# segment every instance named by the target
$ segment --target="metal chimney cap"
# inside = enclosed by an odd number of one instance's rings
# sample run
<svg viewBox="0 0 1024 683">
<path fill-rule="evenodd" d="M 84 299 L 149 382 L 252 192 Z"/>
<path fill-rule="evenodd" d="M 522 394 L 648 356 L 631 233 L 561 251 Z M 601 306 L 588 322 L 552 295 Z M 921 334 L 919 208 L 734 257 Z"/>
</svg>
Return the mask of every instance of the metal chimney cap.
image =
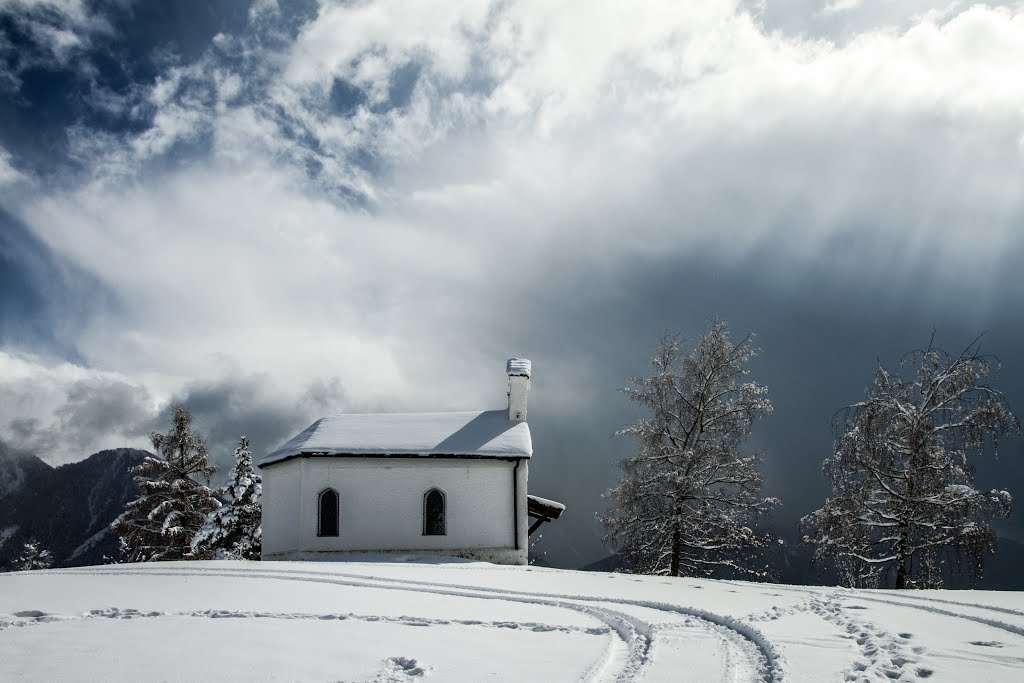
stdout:
<svg viewBox="0 0 1024 683">
<path fill-rule="evenodd" d="M 530 379 L 532 368 L 531 361 L 527 359 L 517 358 L 508 358 L 506 366 L 506 372 L 508 376 L 523 376 Z"/>
</svg>

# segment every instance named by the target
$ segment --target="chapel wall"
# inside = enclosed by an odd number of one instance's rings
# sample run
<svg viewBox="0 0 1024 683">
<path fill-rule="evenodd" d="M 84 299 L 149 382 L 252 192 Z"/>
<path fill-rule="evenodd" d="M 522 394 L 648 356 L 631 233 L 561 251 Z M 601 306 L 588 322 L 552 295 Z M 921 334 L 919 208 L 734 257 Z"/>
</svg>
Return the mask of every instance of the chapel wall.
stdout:
<svg viewBox="0 0 1024 683">
<path fill-rule="evenodd" d="M 262 552 L 264 556 L 277 553 L 299 551 L 300 505 L 296 503 L 301 500 L 301 461 L 296 459 L 276 464 L 262 470 L 262 491 L 261 495 L 262 517 Z"/>
<path fill-rule="evenodd" d="M 286 559 L 300 555 L 354 552 L 442 553 L 508 563 L 525 563 L 528 543 L 525 493 L 528 461 L 521 459 L 516 485 L 519 506 L 520 550 L 514 548 L 512 461 L 478 459 L 309 457 L 272 465 L 263 470 L 265 489 L 270 488 L 271 499 L 264 509 L 264 555 L 266 559 Z M 327 486 L 338 492 L 340 501 L 340 532 L 338 537 L 317 537 L 317 494 Z M 442 536 L 423 536 L 423 496 L 431 487 L 444 491 L 446 502 L 446 534 Z M 291 491 L 287 503 L 279 492 Z M 301 482 L 295 491 L 296 473 Z"/>
</svg>

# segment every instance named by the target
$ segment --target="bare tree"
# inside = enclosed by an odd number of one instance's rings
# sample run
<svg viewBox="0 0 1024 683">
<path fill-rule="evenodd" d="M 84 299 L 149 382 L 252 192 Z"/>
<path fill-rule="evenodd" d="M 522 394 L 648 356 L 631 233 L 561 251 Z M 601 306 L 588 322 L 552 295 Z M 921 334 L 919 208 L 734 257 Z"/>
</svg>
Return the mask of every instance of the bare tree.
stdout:
<svg viewBox="0 0 1024 683">
<path fill-rule="evenodd" d="M 221 505 L 207 484 L 216 467 L 209 464 L 205 439 L 192 429 L 190 411 L 184 405 L 174 405 L 173 410 L 174 428 L 166 434 L 152 433 L 150 438 L 157 455 L 146 459 L 133 470 L 140 494 L 110 526 L 120 538 L 123 552 L 129 561 L 149 561 L 191 558 L 191 541 L 210 512 Z"/>
<path fill-rule="evenodd" d="M 1009 517 L 1013 498 L 1004 490 L 980 491 L 975 488 L 973 460 L 990 447 L 994 453 L 1001 437 L 1020 432 L 1020 421 L 1011 411 L 1004 396 L 987 384 L 999 360 L 981 353 L 980 337 L 955 357 L 934 346 L 934 334 L 928 348 L 908 353 L 901 365 L 902 374 L 879 367 L 864 401 L 851 405 L 836 415 L 836 453 L 824 462 L 824 472 L 834 491 L 823 507 L 801 520 L 805 541 L 813 545 L 818 564 L 833 563 L 845 585 L 875 587 L 894 579 L 895 587 L 942 587 L 943 577 L 964 569 L 972 581 L 982 577 L 984 554 L 995 550 L 996 538 L 989 520 Z"/>
<path fill-rule="evenodd" d="M 612 502 L 609 514 L 601 519 L 607 530 L 606 539 L 621 546 L 627 566 L 638 572 L 676 575 L 711 575 L 724 569 L 748 570 L 741 558 L 764 541 L 751 527 L 758 516 L 779 502 L 775 499 L 761 497 L 763 477 L 759 471 L 759 456 L 740 453 L 756 418 L 772 413 L 767 387 L 747 380 L 747 365 L 757 354 L 751 334 L 733 345 L 726 323 L 716 319 L 711 323 L 691 353 L 684 354 L 680 337 L 666 334 L 658 340 L 649 377 L 634 378 L 624 393 L 647 410 L 647 415 L 617 433 L 635 439 L 639 452 L 620 463 L 623 475 L 619 484 L 604 494 Z"/>
</svg>

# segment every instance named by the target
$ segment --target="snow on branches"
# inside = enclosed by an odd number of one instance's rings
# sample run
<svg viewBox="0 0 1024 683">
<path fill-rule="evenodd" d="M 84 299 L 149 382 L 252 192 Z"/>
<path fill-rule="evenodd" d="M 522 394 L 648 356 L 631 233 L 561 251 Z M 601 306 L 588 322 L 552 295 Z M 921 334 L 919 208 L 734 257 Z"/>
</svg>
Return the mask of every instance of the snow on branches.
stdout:
<svg viewBox="0 0 1024 683">
<path fill-rule="evenodd" d="M 763 477 L 759 471 L 759 456 L 740 453 L 755 420 L 772 412 L 767 387 L 747 380 L 749 362 L 758 354 L 750 335 L 733 345 L 727 324 L 717 319 L 710 324 L 692 352 L 685 354 L 678 336 L 661 336 L 651 362 L 651 376 L 633 379 L 624 393 L 647 410 L 646 416 L 617 432 L 636 440 L 639 452 L 620 463 L 623 475 L 619 484 L 604 494 L 613 503 L 607 516 L 601 519 L 607 530 L 606 539 L 621 546 L 627 565 L 636 572 L 678 575 L 712 575 L 720 570 L 748 571 L 744 557 L 765 541 L 752 528 L 752 521 L 779 501 L 761 496 Z"/>
<path fill-rule="evenodd" d="M 801 520 L 805 543 L 813 544 L 818 564 L 834 564 L 844 585 L 878 587 L 893 577 L 896 587 L 939 587 L 952 572 L 966 569 L 970 579 L 977 580 L 982 574 L 984 554 L 995 550 L 996 536 L 988 520 L 1010 516 L 1012 499 L 1008 491 L 977 491 L 971 461 L 990 447 L 994 453 L 1001 437 L 1020 432 L 1020 422 L 1010 409 L 1004 396 L 987 383 L 999 363 L 994 357 L 981 354 L 978 339 L 955 357 L 934 346 L 934 338 L 927 348 L 907 354 L 898 373 L 879 366 L 865 399 L 839 412 L 835 420 L 836 444 L 834 455 L 824 462 L 823 471 L 832 484 L 833 492 L 822 508 Z"/>
<path fill-rule="evenodd" d="M 49 550 L 44 548 L 38 540 L 33 538 L 23 544 L 21 554 L 12 562 L 12 569 L 15 571 L 25 571 L 50 568 L 53 564 L 53 557 Z"/>
<path fill-rule="evenodd" d="M 147 458 L 132 470 L 139 490 L 139 497 L 127 505 L 126 509 L 110 526 L 120 539 L 123 555 L 130 561 L 152 561 L 191 558 L 191 541 L 211 511 L 219 507 L 220 503 L 207 485 L 216 467 L 209 464 L 205 439 L 191 429 L 192 414 L 184 405 L 175 405 L 173 409 L 174 428 L 166 434 L 151 433 L 151 441 L 158 454 Z M 203 480 L 205 484 L 197 482 L 196 478 Z"/>
<path fill-rule="evenodd" d="M 227 484 L 218 491 L 218 495 L 224 500 L 224 504 L 210 513 L 202 527 L 192 540 L 192 555 L 198 558 L 259 560 L 261 553 L 261 509 L 260 498 L 262 490 L 261 478 L 254 469 L 248 438 L 242 435 L 234 452 L 234 464 L 229 474 Z"/>
</svg>

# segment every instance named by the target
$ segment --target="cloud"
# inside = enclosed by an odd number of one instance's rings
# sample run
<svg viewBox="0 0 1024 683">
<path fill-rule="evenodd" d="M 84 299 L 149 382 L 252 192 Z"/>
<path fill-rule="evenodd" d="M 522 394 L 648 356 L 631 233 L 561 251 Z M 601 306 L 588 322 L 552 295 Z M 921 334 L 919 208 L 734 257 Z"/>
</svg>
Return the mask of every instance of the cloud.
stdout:
<svg viewBox="0 0 1024 683">
<path fill-rule="evenodd" d="M 338 378 L 330 377 L 318 379 L 293 396 L 265 374 L 242 374 L 230 369 L 218 376 L 186 382 L 182 386 L 155 394 L 142 382 L 119 373 L 99 371 L 30 354 L 0 351 L 0 402 L 5 406 L 0 426 L 5 442 L 17 449 L 30 452 L 56 465 L 76 461 L 102 449 L 126 446 L 149 449 L 151 432 L 164 432 L 171 427 L 171 405 L 182 402 L 193 412 L 195 429 L 207 439 L 212 462 L 229 467 L 234 446 L 240 436 L 246 435 L 257 452 L 267 452 L 313 421 L 312 417 L 337 412 L 351 405 Z"/>
<path fill-rule="evenodd" d="M 270 377 L 264 374 L 220 377 L 191 383 L 175 395 L 171 402 L 185 404 L 192 412 L 196 429 L 207 438 L 211 461 L 226 471 L 233 463 L 232 454 L 240 437 L 246 435 L 254 452 L 258 454 L 269 452 L 323 415 L 341 412 L 351 404 L 340 381 L 333 377 L 316 380 L 296 397 L 282 391 Z M 165 432 L 171 421 L 169 408 L 161 411 L 153 423 L 153 431 Z"/>
<path fill-rule="evenodd" d="M 8 187 L 25 181 L 26 177 L 12 165 L 11 155 L 0 147 L 0 191 L 5 191 Z"/>
<path fill-rule="evenodd" d="M 143 446 L 146 440 L 140 426 L 154 407 L 147 388 L 119 373 L 91 370 L 74 364 L 21 353 L 0 351 L 0 402 L 4 407 L 2 416 L 4 440 L 14 447 L 31 452 L 53 464 L 76 461 L 102 449 L 126 446 Z"/>
<path fill-rule="evenodd" d="M 369 5 L 325 5 L 292 41 L 265 47 L 273 8 L 256 11 L 250 34 L 219 35 L 195 62 L 169 65 L 141 99 L 155 112 L 148 129 L 114 134 L 74 130 L 75 150 L 92 175 L 79 187 L 33 195 L 18 203 L 18 213 L 51 249 L 99 277 L 123 301 L 123 312 L 99 312 L 81 329 L 77 350 L 96 367 L 200 378 L 218 371 L 218 354 L 227 354 L 248 371 L 265 372 L 299 388 L 327 372 L 344 378 L 352 396 L 411 405 L 427 404 L 427 387 L 452 374 L 426 358 L 466 358 L 461 374 L 475 377 L 489 364 L 480 347 L 498 352 L 507 314 L 497 302 L 538 297 L 620 262 L 699 253 L 727 268 L 755 267 L 780 286 L 818 268 L 856 284 L 966 259 L 972 266 L 954 285 L 982 291 L 1013 237 L 1020 210 L 1022 95 L 1014 68 L 1024 59 L 1024 16 L 1006 9 L 972 7 L 946 21 L 927 17 L 905 32 L 867 32 L 843 47 L 768 33 L 731 3 L 707 3 L 699 11 L 670 4 L 649 10 L 603 6 L 585 14 L 522 2 L 488 8 L 472 3 L 409 13 L 388 2 Z M 362 94 L 344 115 L 333 114 L 328 102 L 340 83 Z M 451 392 L 453 405 L 483 399 L 468 383 Z M 392 102 L 399 79 L 405 78 L 400 103 Z"/>
<path fill-rule="evenodd" d="M 18 31 L 30 38 L 37 50 L 18 49 L 14 61 L 16 65 L 13 71 L 5 70 L 5 80 L 9 78 L 17 82 L 19 72 L 28 68 L 43 66 L 66 66 L 90 47 L 93 36 L 112 34 L 112 27 L 102 14 L 93 10 L 85 0 L 1 0 L 0 5 L 0 14 L 15 25 Z M 14 50 L 14 46 L 4 44 L 0 49 L 0 54 Z"/>
<path fill-rule="evenodd" d="M 822 12 L 826 14 L 841 13 L 856 9 L 863 5 L 863 0 L 835 0 L 823 8 Z"/>
<path fill-rule="evenodd" d="M 926 21 L 944 22 L 976 4 L 959 0 L 903 0 L 896 2 L 883 0 L 741 0 L 739 7 L 749 12 L 768 32 L 778 32 L 786 36 L 822 40 L 844 46 L 865 33 L 902 33 Z M 987 8 L 1005 8 L 1015 11 L 1020 7 L 1018 0 L 991 0 L 983 4 Z"/>
</svg>

